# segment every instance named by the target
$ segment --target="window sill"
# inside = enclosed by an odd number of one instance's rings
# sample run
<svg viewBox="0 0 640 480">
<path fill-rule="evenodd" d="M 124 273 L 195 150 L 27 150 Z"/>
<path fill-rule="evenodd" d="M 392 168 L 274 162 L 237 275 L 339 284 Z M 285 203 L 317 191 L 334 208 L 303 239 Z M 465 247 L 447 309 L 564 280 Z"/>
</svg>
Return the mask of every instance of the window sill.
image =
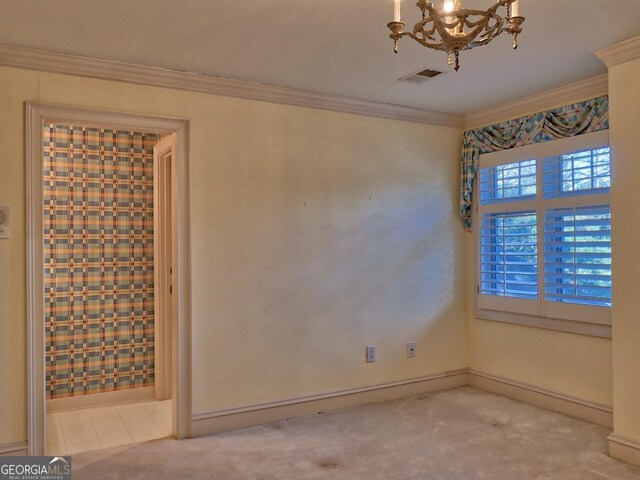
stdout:
<svg viewBox="0 0 640 480">
<path fill-rule="evenodd" d="M 569 320 L 514 313 L 485 309 L 476 309 L 475 314 L 475 318 L 485 320 L 495 321 L 531 327 L 584 335 L 611 339 L 612 335 L 612 328 L 610 324 L 606 324 Z"/>
</svg>

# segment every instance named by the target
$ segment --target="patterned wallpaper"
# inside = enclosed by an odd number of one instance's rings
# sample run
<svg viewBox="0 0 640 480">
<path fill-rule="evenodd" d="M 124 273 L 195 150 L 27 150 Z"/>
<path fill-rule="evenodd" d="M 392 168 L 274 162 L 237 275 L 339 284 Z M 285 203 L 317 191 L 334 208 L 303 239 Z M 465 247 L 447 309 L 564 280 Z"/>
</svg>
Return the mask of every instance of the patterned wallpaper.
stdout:
<svg viewBox="0 0 640 480">
<path fill-rule="evenodd" d="M 153 213 L 153 146 L 159 139 L 158 135 L 115 130 L 58 125 L 45 125 L 44 132 L 44 260 L 47 398 L 52 399 L 151 386 L 154 382 Z"/>
</svg>

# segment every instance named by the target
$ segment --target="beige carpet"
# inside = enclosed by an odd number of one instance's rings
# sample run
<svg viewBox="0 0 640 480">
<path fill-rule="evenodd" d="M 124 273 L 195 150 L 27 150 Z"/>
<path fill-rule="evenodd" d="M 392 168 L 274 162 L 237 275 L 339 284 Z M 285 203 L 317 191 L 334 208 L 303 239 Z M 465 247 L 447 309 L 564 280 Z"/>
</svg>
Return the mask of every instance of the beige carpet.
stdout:
<svg viewBox="0 0 640 480">
<path fill-rule="evenodd" d="M 565 480 L 640 479 L 640 470 L 606 456 L 606 437 L 608 429 L 468 387 L 293 419 L 263 426 L 194 439 L 179 441 L 168 439 L 80 454 L 73 456 L 73 479 L 174 479 L 257 480 L 342 479 L 357 480 L 492 479 L 505 480 L 544 479 Z"/>
</svg>

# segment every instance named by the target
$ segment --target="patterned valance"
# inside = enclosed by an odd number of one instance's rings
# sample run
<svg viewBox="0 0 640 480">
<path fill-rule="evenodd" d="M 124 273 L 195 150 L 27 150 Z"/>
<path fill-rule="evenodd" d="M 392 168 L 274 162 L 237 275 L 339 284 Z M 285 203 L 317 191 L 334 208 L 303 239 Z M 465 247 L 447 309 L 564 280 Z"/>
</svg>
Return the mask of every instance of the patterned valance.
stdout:
<svg viewBox="0 0 640 480">
<path fill-rule="evenodd" d="M 472 227 L 472 202 L 473 182 L 477 174 L 480 154 L 484 154 L 593 132 L 609 129 L 608 96 L 603 96 L 594 99 L 516 119 L 494 125 L 466 131 L 464 135 L 461 164 L 461 172 L 460 213 L 466 229 L 470 231 Z"/>
</svg>

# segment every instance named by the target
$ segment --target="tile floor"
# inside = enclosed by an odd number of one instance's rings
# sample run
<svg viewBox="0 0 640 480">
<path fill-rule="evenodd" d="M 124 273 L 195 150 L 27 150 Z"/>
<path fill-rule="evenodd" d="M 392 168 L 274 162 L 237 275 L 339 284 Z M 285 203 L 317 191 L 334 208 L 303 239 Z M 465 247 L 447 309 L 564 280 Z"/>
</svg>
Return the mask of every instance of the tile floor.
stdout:
<svg viewBox="0 0 640 480">
<path fill-rule="evenodd" d="M 152 401 L 105 406 L 59 412 L 47 414 L 47 444 L 46 451 L 47 455 L 69 455 L 98 449 L 138 443 L 171 435 L 171 400 L 164 401 Z"/>
</svg>

